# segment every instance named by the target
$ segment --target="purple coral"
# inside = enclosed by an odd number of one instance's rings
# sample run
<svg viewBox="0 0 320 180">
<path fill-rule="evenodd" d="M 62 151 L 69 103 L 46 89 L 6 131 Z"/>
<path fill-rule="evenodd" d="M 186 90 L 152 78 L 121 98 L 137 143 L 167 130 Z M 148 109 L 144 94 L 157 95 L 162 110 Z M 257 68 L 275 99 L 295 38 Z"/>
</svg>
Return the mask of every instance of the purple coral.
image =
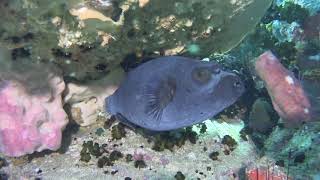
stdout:
<svg viewBox="0 0 320 180">
<path fill-rule="evenodd" d="M 136 161 L 141 160 L 145 161 L 149 161 L 152 160 L 152 157 L 145 152 L 145 151 L 141 149 L 137 149 L 134 153 L 133 155 L 133 159 Z"/>
</svg>

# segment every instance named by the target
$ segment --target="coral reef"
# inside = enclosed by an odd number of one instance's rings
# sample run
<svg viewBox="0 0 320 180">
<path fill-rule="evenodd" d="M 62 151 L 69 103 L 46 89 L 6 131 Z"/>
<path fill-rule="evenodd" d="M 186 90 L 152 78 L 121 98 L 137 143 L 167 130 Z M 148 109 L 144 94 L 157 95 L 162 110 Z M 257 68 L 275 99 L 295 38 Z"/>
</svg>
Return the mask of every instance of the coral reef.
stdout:
<svg viewBox="0 0 320 180">
<path fill-rule="evenodd" d="M 82 126 L 86 126 L 91 125 L 96 122 L 99 117 L 106 115 L 102 113 L 104 110 L 104 102 L 105 102 L 104 98 L 110 96 L 114 92 L 124 76 L 124 72 L 121 68 L 117 68 L 110 72 L 109 75 L 99 80 L 91 81 L 87 83 L 81 83 L 83 84 L 75 83 L 68 83 L 66 88 L 66 92 L 64 94 L 64 101 L 68 107 L 69 113 L 71 115 L 71 119 L 78 123 L 78 124 Z"/>
<path fill-rule="evenodd" d="M 280 5 L 281 4 L 276 3 L 277 7 L 275 8 L 281 13 L 278 18 L 279 18 L 279 20 L 288 22 L 289 23 L 296 22 L 299 24 L 303 23 L 305 20 L 310 14 L 310 13 L 303 4 L 300 4 L 289 0 L 284 2 Z"/>
<path fill-rule="evenodd" d="M 305 22 L 303 24 L 304 34 L 306 39 L 317 39 L 319 42 L 319 38 L 318 38 L 320 30 L 320 13 L 318 13 L 314 15 L 307 18 Z"/>
<path fill-rule="evenodd" d="M 291 42 L 300 40 L 302 38 L 300 38 L 303 31 L 298 23 L 294 22 L 293 22 L 290 24 L 285 21 L 284 22 L 277 20 L 273 20 L 275 21 L 272 21 L 270 26 L 271 26 L 273 36 L 281 43 L 282 42 Z"/>
<path fill-rule="evenodd" d="M 273 131 L 269 137 L 265 142 L 265 146 L 264 150 L 266 156 L 273 159 L 283 166 L 287 169 L 286 171 L 288 175 L 297 179 L 312 179 L 312 177 L 317 175 L 319 171 L 319 158 L 317 151 L 319 151 L 319 122 L 311 124 L 307 124 L 296 130 L 285 128 L 278 127 Z"/>
<path fill-rule="evenodd" d="M 316 0 L 276 0 L 275 2 L 277 6 L 285 6 L 290 3 L 299 5 L 304 8 L 308 10 L 311 14 L 315 14 L 316 13 L 320 10 L 320 6 L 318 1 Z"/>
<path fill-rule="evenodd" d="M 246 179 L 249 180 L 262 180 L 267 179 L 267 180 L 271 179 L 276 180 L 292 180 L 292 176 L 291 178 L 288 174 L 284 173 L 284 168 L 277 165 L 273 162 L 269 162 L 267 158 L 265 157 L 263 157 L 253 165 L 250 166 L 246 168 Z"/>
<path fill-rule="evenodd" d="M 315 0 L 277 0 L 270 6 L 272 1 L 246 0 L 221 1 L 215 0 L 192 1 L 188 0 L 75 0 L 71 1 L 1 0 L 0 5 L 2 26 L 0 28 L 0 46 L 8 49 L 0 48 L 0 151 L 0 179 L 93 179 L 181 179 L 289 179 L 319 179 L 320 164 L 319 153 L 319 122 L 310 122 L 303 124 L 301 120 L 314 120 L 314 110 L 320 110 L 319 92 L 320 82 L 319 3 Z M 207 61 L 215 61 L 230 69 L 244 80 L 247 91 L 234 105 L 220 113 L 213 119 L 207 120 L 200 124 L 174 131 L 153 134 L 140 128 L 129 128 L 103 112 L 104 98 L 114 92 L 125 73 L 146 62 L 157 57 L 171 54 L 195 57 Z M 71 122 L 61 134 L 67 122 L 66 115 L 62 108 L 63 104 Z M 261 54 L 270 49 L 277 54 L 277 58 L 269 52 Z M 283 122 L 287 125 L 294 125 L 298 128 L 285 128 Z M 41 150 L 48 149 L 55 150 L 62 145 L 58 152 Z M 55 72 L 56 66 L 62 70 L 62 74 Z M 18 158 L 4 156 L 17 156 L 34 153 Z M 254 63 L 248 62 L 259 56 L 258 60 Z M 9 124 L 11 131 L 9 136 L 7 132 Z M 3 148 L 11 148 L 9 152 Z M 257 78 L 256 73 L 262 78 Z M 8 111 L 10 105 L 12 111 Z"/>
<path fill-rule="evenodd" d="M 230 55 L 234 55 L 236 59 L 249 60 L 258 56 L 267 50 L 271 50 L 277 53 L 278 58 L 281 59 L 281 63 L 287 68 L 292 71 L 297 71 L 297 55 L 309 44 L 308 40 L 315 40 L 316 45 L 318 40 L 317 20 L 316 15 L 310 17 L 310 12 L 304 7 L 289 0 L 285 2 L 283 1 L 284 5 L 280 5 L 276 3 L 271 6 L 253 33 L 245 39 L 241 45 L 233 49 Z"/>
</svg>

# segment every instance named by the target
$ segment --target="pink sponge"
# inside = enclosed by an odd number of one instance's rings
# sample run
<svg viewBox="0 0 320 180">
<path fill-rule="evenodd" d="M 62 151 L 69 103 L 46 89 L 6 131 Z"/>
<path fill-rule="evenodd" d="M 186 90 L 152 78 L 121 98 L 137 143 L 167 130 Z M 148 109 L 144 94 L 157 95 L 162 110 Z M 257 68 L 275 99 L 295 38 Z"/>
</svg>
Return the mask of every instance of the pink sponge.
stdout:
<svg viewBox="0 0 320 180">
<path fill-rule="evenodd" d="M 66 113 L 63 109 L 63 106 L 61 98 L 61 94 L 65 88 L 65 84 L 60 77 L 54 76 L 49 81 L 52 88 L 48 91 L 40 94 L 30 94 L 22 84 L 17 81 L 11 80 L 0 82 L 0 108 L 0 151 L 8 156 L 20 156 L 32 153 L 36 151 L 41 151 L 45 149 L 56 150 L 60 147 L 61 142 L 62 132 L 68 122 Z"/>
<path fill-rule="evenodd" d="M 301 122 L 305 122 L 311 120 L 311 107 L 310 102 L 305 93 L 299 81 L 280 63 L 276 56 L 273 55 L 271 51 L 267 51 L 259 56 L 255 64 L 255 69 L 259 77 L 264 81 L 269 94 L 271 97 L 274 108 L 277 112 L 285 121 L 287 126 L 293 127 L 300 124 Z"/>
</svg>

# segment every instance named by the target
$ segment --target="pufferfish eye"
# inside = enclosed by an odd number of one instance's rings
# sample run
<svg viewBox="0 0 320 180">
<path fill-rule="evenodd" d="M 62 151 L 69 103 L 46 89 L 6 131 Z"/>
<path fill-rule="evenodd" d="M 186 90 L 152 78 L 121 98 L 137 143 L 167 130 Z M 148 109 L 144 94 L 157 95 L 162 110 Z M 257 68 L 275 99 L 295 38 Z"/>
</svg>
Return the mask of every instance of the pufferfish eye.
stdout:
<svg viewBox="0 0 320 180">
<path fill-rule="evenodd" d="M 195 69 L 192 73 L 192 75 L 193 79 L 201 83 L 205 83 L 209 81 L 211 77 L 211 71 L 207 68 L 199 68 Z"/>
<path fill-rule="evenodd" d="M 214 74 L 219 74 L 221 71 L 221 69 L 219 68 L 215 68 L 213 71 Z"/>
</svg>

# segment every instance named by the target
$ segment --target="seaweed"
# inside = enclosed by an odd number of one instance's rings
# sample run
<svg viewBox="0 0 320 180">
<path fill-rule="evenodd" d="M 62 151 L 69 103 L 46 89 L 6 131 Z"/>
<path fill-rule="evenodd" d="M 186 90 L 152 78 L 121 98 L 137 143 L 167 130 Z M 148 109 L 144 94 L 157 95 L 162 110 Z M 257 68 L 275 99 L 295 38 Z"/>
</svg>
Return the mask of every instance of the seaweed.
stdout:
<svg viewBox="0 0 320 180">
<path fill-rule="evenodd" d="M 123 155 L 120 151 L 117 151 L 115 150 L 111 152 L 110 155 L 110 159 L 111 161 L 115 161 L 120 159 L 124 156 Z"/>
<path fill-rule="evenodd" d="M 227 145 L 232 152 L 236 147 L 238 143 L 230 136 L 229 135 L 225 135 L 222 140 L 221 143 Z"/>
<path fill-rule="evenodd" d="M 116 140 L 118 140 L 124 137 L 126 137 L 126 135 L 125 126 L 122 124 L 120 123 L 112 127 L 111 134 L 112 132 L 112 138 Z"/>
<path fill-rule="evenodd" d="M 133 157 L 132 154 L 127 154 L 125 157 L 126 162 L 130 162 L 133 161 Z"/>
<path fill-rule="evenodd" d="M 300 23 L 300 24 L 304 22 L 307 17 L 310 16 L 309 11 L 306 9 L 297 4 L 296 4 L 293 2 L 289 1 L 284 4 L 284 5 L 277 8 L 277 9 L 280 14 L 280 20 L 283 20 L 289 22 L 287 23 L 295 22 L 293 21 Z"/>
<path fill-rule="evenodd" d="M 213 160 L 214 161 L 218 160 L 219 152 L 215 151 L 209 154 L 209 158 Z"/>
<path fill-rule="evenodd" d="M 147 166 L 144 160 L 136 160 L 134 163 L 134 167 L 136 168 L 140 168 L 138 169 L 143 168 L 147 167 Z"/>
<path fill-rule="evenodd" d="M 0 157 L 0 169 L 6 166 L 7 166 L 7 161 L 3 158 Z"/>
<path fill-rule="evenodd" d="M 185 175 L 180 171 L 179 171 L 174 175 L 176 176 L 174 176 L 176 180 L 184 180 L 185 179 Z"/>
<path fill-rule="evenodd" d="M 184 129 L 180 129 L 180 131 L 174 132 L 164 132 L 156 135 L 154 141 L 154 143 L 152 149 L 156 151 L 163 151 L 166 149 L 173 151 L 174 146 L 180 147 L 184 145 L 187 140 L 193 144 L 195 144 L 198 138 L 197 133 L 193 131 L 192 132 L 192 127 L 188 127 Z"/>
</svg>

